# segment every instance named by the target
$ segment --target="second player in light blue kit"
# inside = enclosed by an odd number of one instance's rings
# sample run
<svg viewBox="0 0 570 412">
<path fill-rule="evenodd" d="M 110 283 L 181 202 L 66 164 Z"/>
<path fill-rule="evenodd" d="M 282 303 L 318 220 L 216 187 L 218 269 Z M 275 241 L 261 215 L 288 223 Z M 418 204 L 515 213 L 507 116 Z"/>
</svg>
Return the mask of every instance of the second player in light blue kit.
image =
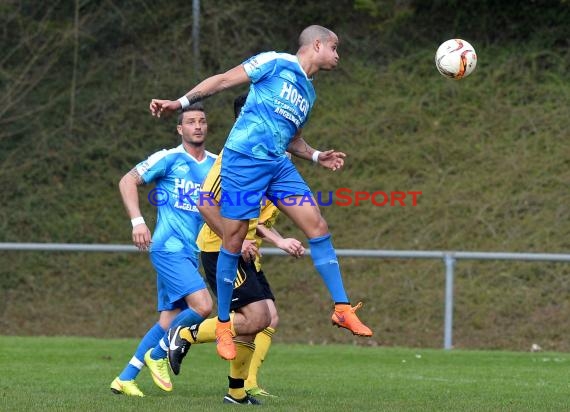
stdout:
<svg viewBox="0 0 570 412">
<path fill-rule="evenodd" d="M 200 103 L 187 108 L 179 115 L 177 129 L 182 141 L 180 145 L 174 148 L 157 152 L 138 164 L 122 178 L 119 185 L 122 199 L 133 226 L 132 236 L 133 242 L 140 250 L 150 250 L 150 258 L 157 274 L 157 308 L 160 314 L 158 323 L 151 327 L 141 341 L 134 355 L 121 373 L 111 384 L 112 392 L 134 396 L 144 396 L 135 380 L 144 363 L 148 366 L 155 384 L 166 391 L 173 390 L 169 375 L 166 353 L 169 344 L 167 331 L 170 326 L 199 324 L 211 313 L 213 302 L 205 283 L 198 270 L 198 248 L 196 242 L 203 220 L 196 206 L 200 193 L 200 186 L 214 163 L 217 156 L 205 150 L 205 141 L 207 133 L 207 123 L 205 113 Z M 139 208 L 138 186 L 155 182 L 155 187 L 149 192 L 149 201 L 158 207 L 157 220 L 152 237 Z"/>
</svg>

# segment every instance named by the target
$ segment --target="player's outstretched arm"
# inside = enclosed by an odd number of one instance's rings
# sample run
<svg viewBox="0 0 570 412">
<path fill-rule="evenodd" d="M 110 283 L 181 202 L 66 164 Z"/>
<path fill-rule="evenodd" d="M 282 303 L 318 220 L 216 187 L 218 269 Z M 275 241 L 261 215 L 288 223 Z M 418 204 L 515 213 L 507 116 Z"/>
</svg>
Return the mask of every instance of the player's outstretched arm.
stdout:
<svg viewBox="0 0 570 412">
<path fill-rule="evenodd" d="M 159 117 L 178 111 L 206 98 L 222 91 L 236 86 L 241 84 L 248 83 L 250 79 L 246 73 L 243 66 L 239 65 L 231 69 L 224 73 L 215 75 L 205 79 L 183 96 L 177 100 L 152 99 L 149 106 L 150 111 L 153 116 Z"/>
</svg>

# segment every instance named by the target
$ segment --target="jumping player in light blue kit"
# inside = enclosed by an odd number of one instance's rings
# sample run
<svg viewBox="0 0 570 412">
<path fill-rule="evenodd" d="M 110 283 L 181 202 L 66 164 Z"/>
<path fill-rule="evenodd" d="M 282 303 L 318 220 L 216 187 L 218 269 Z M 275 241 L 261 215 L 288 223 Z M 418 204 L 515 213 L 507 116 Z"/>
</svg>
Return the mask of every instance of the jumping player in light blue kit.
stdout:
<svg viewBox="0 0 570 412">
<path fill-rule="evenodd" d="M 351 307 L 343 285 L 342 276 L 326 221 L 322 217 L 316 201 L 299 201 L 311 191 L 290 160 L 285 156 L 285 150 L 301 158 L 313 161 L 333 171 L 343 167 L 345 154 L 331 150 L 321 152 L 310 147 L 301 136 L 302 129 L 307 121 L 316 97 L 311 77 L 321 70 L 333 70 L 337 65 L 339 57 L 337 51 L 338 39 L 335 33 L 321 26 L 313 25 L 303 30 L 299 38 L 299 48 L 296 55 L 272 52 L 261 53 L 228 71 L 205 79 L 177 101 L 153 99 L 150 104 L 151 113 L 156 116 L 172 112 L 224 90 L 241 84 L 250 83 L 250 90 L 246 103 L 226 142 L 221 171 L 222 181 L 221 213 L 223 217 L 223 241 L 219 256 L 217 270 L 218 322 L 216 330 L 218 354 L 225 359 L 234 359 L 236 355 L 229 315 L 231 296 L 242 244 L 247 232 L 248 220 L 259 216 L 259 204 L 264 195 L 271 199 L 283 213 L 293 220 L 308 238 L 313 261 L 335 303 L 332 324 L 349 329 L 355 335 L 372 336 L 372 331 L 360 321 L 355 312 L 362 304 Z"/>
<path fill-rule="evenodd" d="M 169 327 L 181 324 L 190 325 L 201 322 L 211 313 L 213 302 L 204 280 L 198 271 L 198 248 L 195 241 L 204 221 L 196 207 L 200 194 L 200 187 L 217 156 L 204 149 L 207 132 L 206 116 L 200 103 L 187 108 L 179 115 L 177 130 L 183 141 L 178 147 L 157 152 L 138 164 L 121 179 L 119 186 L 122 198 L 133 227 L 133 242 L 141 250 L 150 250 L 150 258 L 157 273 L 157 291 L 159 320 L 143 337 L 134 355 L 120 375 L 110 385 L 114 393 L 136 396 L 144 396 L 134 381 L 144 364 L 148 366 L 155 384 L 165 391 L 172 391 L 166 353 L 169 344 L 167 332 Z M 153 182 L 157 185 L 149 194 L 149 199 L 158 209 L 157 221 L 152 238 L 139 209 L 138 186 Z"/>
</svg>

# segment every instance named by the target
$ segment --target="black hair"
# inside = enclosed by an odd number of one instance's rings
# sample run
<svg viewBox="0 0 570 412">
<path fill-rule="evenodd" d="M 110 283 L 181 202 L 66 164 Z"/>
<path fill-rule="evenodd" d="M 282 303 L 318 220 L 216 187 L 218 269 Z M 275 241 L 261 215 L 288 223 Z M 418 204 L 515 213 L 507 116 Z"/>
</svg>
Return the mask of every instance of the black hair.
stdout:
<svg viewBox="0 0 570 412">
<path fill-rule="evenodd" d="M 185 112 L 192 111 L 200 111 L 205 113 L 204 107 L 202 103 L 203 102 L 196 102 L 179 112 L 177 125 L 181 125 L 183 120 L 183 115 Z"/>
<path fill-rule="evenodd" d="M 234 99 L 234 114 L 236 120 L 239 117 L 241 110 L 245 103 L 248 95 L 248 93 L 243 93 L 245 94 L 240 95 Z"/>
</svg>

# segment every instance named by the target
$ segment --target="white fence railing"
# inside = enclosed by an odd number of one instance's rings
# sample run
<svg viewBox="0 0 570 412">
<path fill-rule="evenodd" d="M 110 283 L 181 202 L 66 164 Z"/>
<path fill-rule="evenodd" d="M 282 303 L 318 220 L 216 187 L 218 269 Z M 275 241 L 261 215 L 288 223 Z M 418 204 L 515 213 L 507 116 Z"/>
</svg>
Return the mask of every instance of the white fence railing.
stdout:
<svg viewBox="0 0 570 412">
<path fill-rule="evenodd" d="M 336 249 L 337 256 L 367 258 L 416 259 L 439 259 L 444 262 L 446 279 L 445 286 L 444 327 L 444 349 L 452 349 L 453 311 L 453 300 L 454 268 L 457 260 L 499 260 L 565 262 L 570 262 L 570 254 L 538 253 L 479 252 L 451 251 L 423 251 L 401 250 L 374 250 L 352 249 Z M 0 251 L 46 251 L 69 252 L 138 252 L 137 248 L 132 245 L 100 244 L 73 244 L 51 243 L 0 243 Z M 282 250 L 274 248 L 261 248 L 261 253 L 265 255 L 287 255 Z"/>
</svg>

